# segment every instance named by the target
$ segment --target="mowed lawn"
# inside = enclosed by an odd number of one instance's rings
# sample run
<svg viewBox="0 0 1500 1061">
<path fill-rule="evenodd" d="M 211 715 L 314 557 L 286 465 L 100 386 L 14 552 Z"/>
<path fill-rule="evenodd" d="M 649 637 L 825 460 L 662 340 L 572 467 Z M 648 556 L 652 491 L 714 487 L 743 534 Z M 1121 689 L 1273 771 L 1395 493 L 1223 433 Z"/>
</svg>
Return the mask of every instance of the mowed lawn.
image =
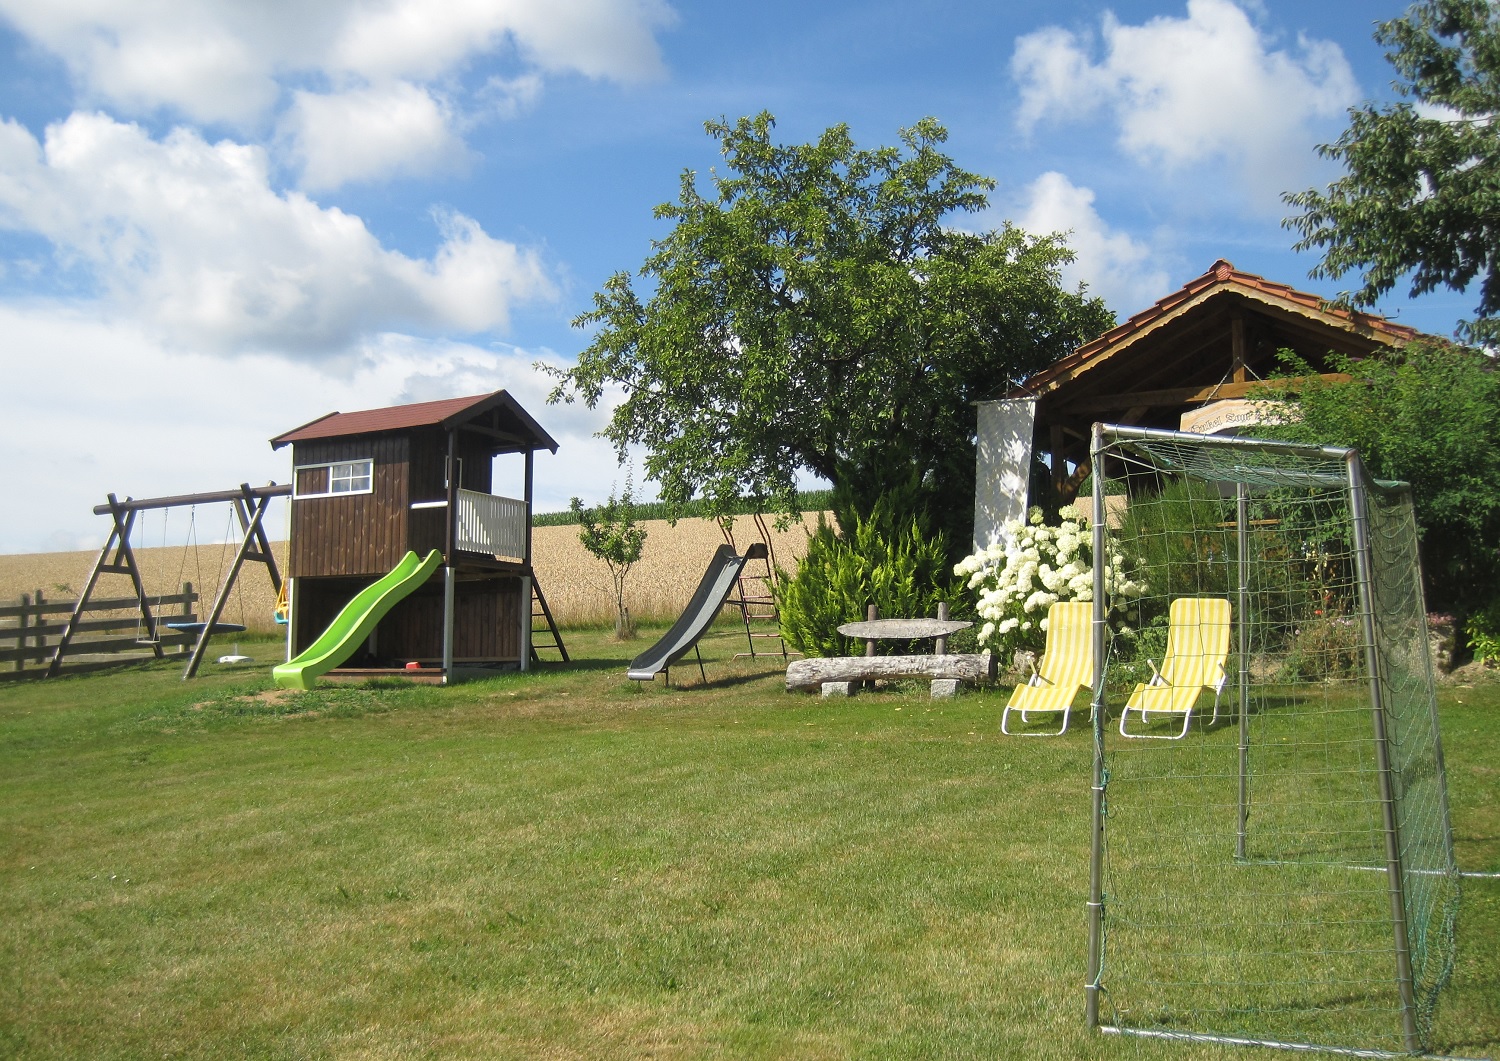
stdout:
<svg viewBox="0 0 1500 1061">
<path fill-rule="evenodd" d="M 999 735 L 1000 690 L 933 703 L 923 688 L 832 702 L 782 691 L 780 660 L 732 660 L 743 641 L 726 628 L 707 641 L 708 687 L 691 664 L 674 669 L 679 688 L 628 683 L 622 664 L 648 641 L 621 646 L 592 631 L 567 635 L 579 663 L 453 687 L 331 686 L 302 695 L 269 694 L 268 664 L 180 682 L 178 665 L 147 665 L 60 680 L 0 683 L 0 1058 L 97 1058 L 1206 1058 L 1246 1056 L 1242 1049 L 1094 1036 L 1083 1029 L 1090 753 L 1087 725 L 1053 741 Z M 1458 857 L 1464 869 L 1500 872 L 1500 687 L 1442 691 L 1441 703 Z M 1456 977 L 1439 1013 L 1437 1048 L 1465 1056 L 1500 1055 L 1500 881 L 1466 881 Z M 277 645 L 243 646 L 270 661 Z"/>
</svg>

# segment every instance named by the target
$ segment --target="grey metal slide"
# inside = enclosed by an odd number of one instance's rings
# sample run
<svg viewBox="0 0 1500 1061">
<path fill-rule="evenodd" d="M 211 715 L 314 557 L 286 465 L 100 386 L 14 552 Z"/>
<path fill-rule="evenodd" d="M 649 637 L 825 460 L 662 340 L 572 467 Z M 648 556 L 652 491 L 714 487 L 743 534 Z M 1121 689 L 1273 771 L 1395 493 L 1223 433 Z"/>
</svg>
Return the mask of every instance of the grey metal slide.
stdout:
<svg viewBox="0 0 1500 1061">
<path fill-rule="evenodd" d="M 714 620 L 735 586 L 745 564 L 763 544 L 755 543 L 744 556 L 737 555 L 727 543 L 719 547 L 684 612 L 664 636 L 655 644 L 632 661 L 627 675 L 631 680 L 652 681 L 657 673 L 669 670 L 671 665 L 696 646 L 698 641 Z M 699 664 L 702 673 L 701 654 Z"/>
</svg>

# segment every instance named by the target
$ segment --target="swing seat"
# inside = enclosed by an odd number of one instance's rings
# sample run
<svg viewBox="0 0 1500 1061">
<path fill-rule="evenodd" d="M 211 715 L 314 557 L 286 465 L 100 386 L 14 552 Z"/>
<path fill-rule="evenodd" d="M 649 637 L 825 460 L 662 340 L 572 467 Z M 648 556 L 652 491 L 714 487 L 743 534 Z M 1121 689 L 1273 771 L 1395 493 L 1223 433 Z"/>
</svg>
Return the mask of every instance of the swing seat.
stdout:
<svg viewBox="0 0 1500 1061">
<path fill-rule="evenodd" d="M 171 629 L 201 634 L 207 624 L 203 622 L 169 622 L 164 624 Z M 246 627 L 242 624 L 215 622 L 209 634 L 214 635 L 225 633 L 236 633 L 245 631 Z"/>
</svg>

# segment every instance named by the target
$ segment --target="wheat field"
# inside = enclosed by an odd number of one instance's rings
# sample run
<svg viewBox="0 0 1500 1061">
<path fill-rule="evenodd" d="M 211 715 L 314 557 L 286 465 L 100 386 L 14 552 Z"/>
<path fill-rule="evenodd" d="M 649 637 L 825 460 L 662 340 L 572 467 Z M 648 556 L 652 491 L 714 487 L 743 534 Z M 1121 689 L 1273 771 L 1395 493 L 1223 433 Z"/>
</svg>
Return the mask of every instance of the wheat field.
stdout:
<svg viewBox="0 0 1500 1061">
<path fill-rule="evenodd" d="M 625 603 L 636 621 L 657 622 L 674 620 L 688 601 L 711 557 L 724 538 L 716 522 L 702 519 L 682 519 L 674 526 L 663 520 L 643 521 L 647 534 L 642 560 L 628 573 Z M 537 579 L 560 626 L 602 625 L 614 621 L 613 592 L 607 566 L 587 553 L 579 541 L 577 526 L 536 527 L 533 533 L 533 562 Z M 48 602 L 75 601 L 97 558 L 97 550 L 38 554 L 0 555 L 0 604 L 17 603 L 22 594 L 42 594 Z M 200 545 L 137 549 L 136 554 L 149 595 L 174 593 L 184 580 L 201 595 L 200 614 L 210 606 L 237 546 Z M 221 618 L 264 633 L 273 629 L 274 593 L 265 567 L 257 563 L 246 564 Z M 770 545 L 779 565 L 791 571 L 804 553 L 809 535 L 817 522 L 814 514 L 780 532 L 772 530 Z M 123 575 L 102 575 L 93 599 L 134 596 L 128 579 Z M 740 517 L 732 530 L 741 549 L 758 538 L 751 518 Z M 287 542 L 272 543 L 279 569 L 285 570 Z"/>
</svg>

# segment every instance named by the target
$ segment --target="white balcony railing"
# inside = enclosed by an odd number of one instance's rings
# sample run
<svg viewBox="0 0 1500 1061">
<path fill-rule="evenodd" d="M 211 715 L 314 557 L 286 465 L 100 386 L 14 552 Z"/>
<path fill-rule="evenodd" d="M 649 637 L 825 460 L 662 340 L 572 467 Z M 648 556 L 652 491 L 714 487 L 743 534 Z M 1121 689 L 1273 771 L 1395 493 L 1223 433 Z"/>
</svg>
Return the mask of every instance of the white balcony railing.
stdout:
<svg viewBox="0 0 1500 1061">
<path fill-rule="evenodd" d="M 528 514 L 526 503 L 518 499 L 461 489 L 457 493 L 456 532 L 456 550 L 500 557 L 524 558 Z"/>
</svg>

